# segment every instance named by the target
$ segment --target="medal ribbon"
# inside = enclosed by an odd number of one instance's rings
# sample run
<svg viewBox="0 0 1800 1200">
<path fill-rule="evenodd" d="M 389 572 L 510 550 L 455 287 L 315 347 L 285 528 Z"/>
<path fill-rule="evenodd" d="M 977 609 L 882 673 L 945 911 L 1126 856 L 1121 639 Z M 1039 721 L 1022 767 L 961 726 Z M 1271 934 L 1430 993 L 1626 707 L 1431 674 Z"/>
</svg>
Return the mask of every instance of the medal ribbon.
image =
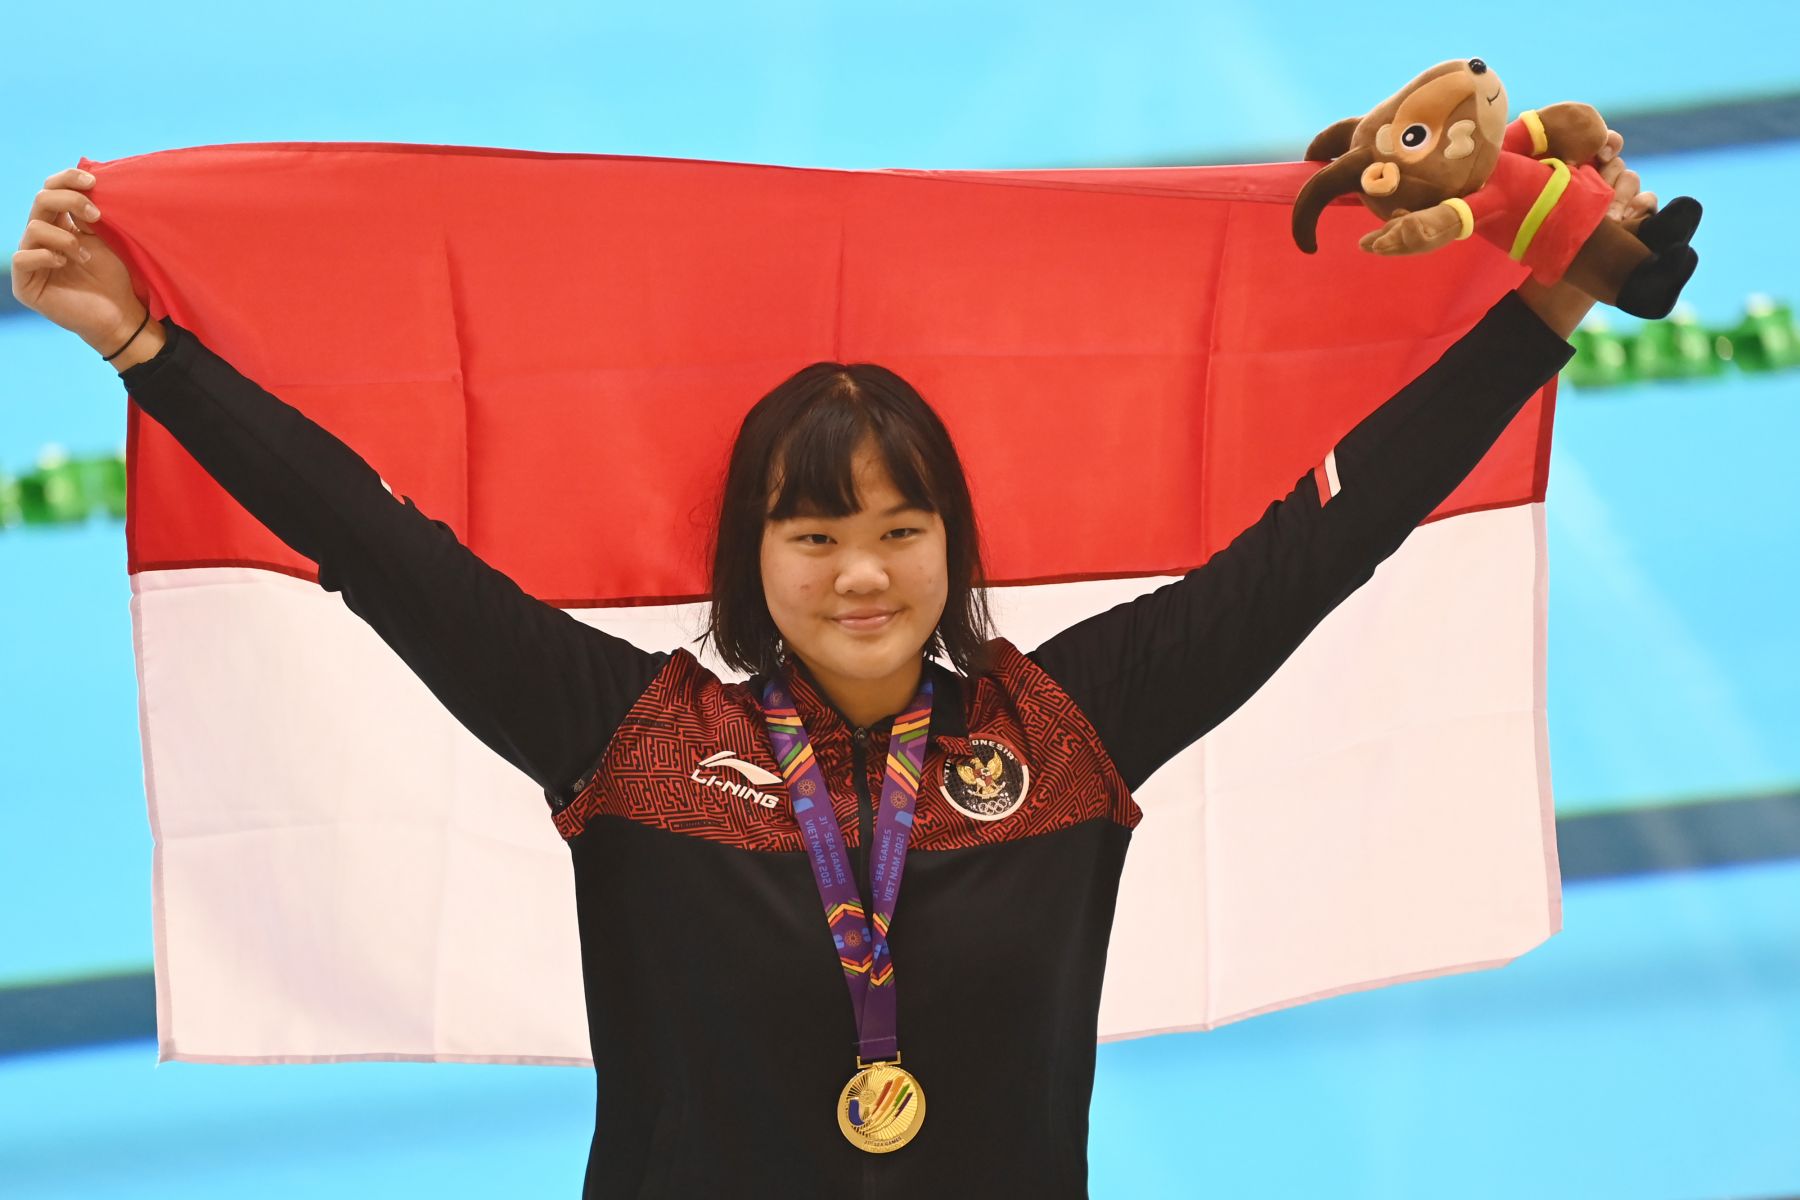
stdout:
<svg viewBox="0 0 1800 1200">
<path fill-rule="evenodd" d="M 859 1056 L 866 1062 L 894 1060 L 897 1054 L 897 993 L 887 936 L 898 894 L 927 744 L 933 685 L 926 669 L 917 694 L 904 712 L 895 718 L 888 738 L 886 767 L 874 823 L 874 840 L 870 856 L 870 884 L 874 902 L 872 914 L 866 915 L 823 774 L 788 686 L 779 675 L 765 682 L 761 701 L 770 738 L 803 838 L 850 993 L 859 1039 Z"/>
</svg>

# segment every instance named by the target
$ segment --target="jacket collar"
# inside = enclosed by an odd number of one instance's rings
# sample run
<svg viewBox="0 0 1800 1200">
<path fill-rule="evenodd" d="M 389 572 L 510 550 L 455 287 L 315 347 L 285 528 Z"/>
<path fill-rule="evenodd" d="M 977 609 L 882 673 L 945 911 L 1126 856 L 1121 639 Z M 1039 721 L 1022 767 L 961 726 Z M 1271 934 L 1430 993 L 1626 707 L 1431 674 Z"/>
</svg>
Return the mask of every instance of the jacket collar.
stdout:
<svg viewBox="0 0 1800 1200">
<path fill-rule="evenodd" d="M 925 659 L 925 667 L 933 681 L 933 697 L 929 736 L 931 743 L 941 744 L 947 753 L 961 753 L 970 751 L 963 693 L 966 680 L 934 659 Z M 785 660 L 797 710 L 811 739 L 847 739 L 855 727 L 830 699 L 798 658 L 790 655 Z M 893 724 L 891 715 L 869 725 L 869 731 L 885 737 Z M 762 678 L 758 677 L 754 684 L 759 697 Z"/>
</svg>

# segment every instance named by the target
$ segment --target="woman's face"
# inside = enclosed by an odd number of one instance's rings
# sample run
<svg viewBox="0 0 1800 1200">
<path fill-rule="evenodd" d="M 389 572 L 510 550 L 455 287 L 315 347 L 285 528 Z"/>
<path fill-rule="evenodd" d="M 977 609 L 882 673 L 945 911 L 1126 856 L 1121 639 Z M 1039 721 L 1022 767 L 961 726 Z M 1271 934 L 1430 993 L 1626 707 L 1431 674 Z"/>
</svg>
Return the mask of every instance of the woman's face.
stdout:
<svg viewBox="0 0 1800 1200">
<path fill-rule="evenodd" d="M 947 601 L 946 535 L 939 515 L 907 506 L 871 440 L 859 449 L 852 464 L 861 510 L 844 518 L 799 517 L 765 523 L 761 554 L 761 574 L 768 609 L 790 652 L 801 659 L 839 707 L 861 724 L 903 707 L 912 694 L 890 697 L 915 684 L 923 649 L 936 627 Z M 845 619 L 862 612 L 888 614 L 872 620 Z"/>
</svg>

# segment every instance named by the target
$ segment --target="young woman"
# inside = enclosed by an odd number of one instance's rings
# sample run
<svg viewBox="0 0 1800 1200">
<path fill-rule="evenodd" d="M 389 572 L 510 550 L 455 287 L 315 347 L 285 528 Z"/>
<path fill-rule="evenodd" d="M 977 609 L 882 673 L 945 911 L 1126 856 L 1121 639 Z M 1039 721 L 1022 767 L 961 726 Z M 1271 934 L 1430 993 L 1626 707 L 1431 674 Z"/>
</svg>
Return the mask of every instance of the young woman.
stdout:
<svg viewBox="0 0 1800 1200">
<path fill-rule="evenodd" d="M 1578 292 L 1523 286 L 1334 447 L 1340 490 L 1322 503 L 1310 472 L 1226 548 L 1180 580 L 1075 625 L 1027 654 L 989 633 L 976 524 L 959 459 L 944 425 L 906 381 L 876 365 L 813 364 L 782 383 L 749 410 L 732 450 L 716 534 L 710 636 L 722 660 L 751 678 L 726 684 L 684 649 L 651 654 L 525 595 L 330 434 L 232 368 L 171 318 L 152 323 L 123 264 L 87 226 L 103 219 L 84 194 L 93 178 L 71 168 L 45 181 L 12 264 L 14 295 L 113 362 L 132 397 L 256 518 L 318 566 L 319 582 L 376 630 L 469 730 L 539 784 L 572 855 L 597 1099 L 587 1196 L 1083 1196 L 1099 996 L 1118 880 L 1138 811 L 1131 794 L 1156 768 L 1234 711 L 1466 476 L 1524 403 L 1573 353 L 1564 341 L 1589 304 Z M 1621 216 L 1655 207 L 1615 152 L 1606 154 Z"/>
</svg>

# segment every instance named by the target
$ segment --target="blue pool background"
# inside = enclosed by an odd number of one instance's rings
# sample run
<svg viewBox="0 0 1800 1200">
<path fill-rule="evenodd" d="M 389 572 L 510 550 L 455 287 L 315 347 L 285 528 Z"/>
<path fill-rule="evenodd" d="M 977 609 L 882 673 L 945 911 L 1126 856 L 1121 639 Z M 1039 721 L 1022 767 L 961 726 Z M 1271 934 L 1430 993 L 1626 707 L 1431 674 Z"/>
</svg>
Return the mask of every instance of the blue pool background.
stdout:
<svg viewBox="0 0 1800 1200">
<path fill-rule="evenodd" d="M 113 3 L 13 27 L 44 45 L 15 59 L 0 89 L 13 116 L 0 167 L 18 222 L 44 177 L 63 165 L 182 145 L 267 140 L 416 141 L 854 167 L 1079 166 L 1297 155 L 1315 129 L 1368 105 L 1430 61 L 1478 52 L 1504 74 L 1516 106 L 1572 97 L 1624 112 L 1796 91 L 1796 11 L 1768 2 L 1698 19 L 1672 4 L 1558 9 L 1569 54 L 1546 54 L 1535 23 L 1389 28 L 1369 43 L 1359 14 L 1307 0 L 1267 12 L 1156 1 L 1131 8 L 1013 4 L 876 6 L 678 4 L 633 11 L 537 2 L 498 7 L 316 4 L 302 14 L 183 4 L 181 20 Z M 1800 859 L 1569 883 L 1563 933 L 1509 967 L 1336 999 L 1209 1032 L 1102 1046 L 1089 1145 L 1094 1196 L 1766 1196 L 1800 1191 Z M 1562 816 L 1795 791 L 1800 785 L 1800 531 L 1792 464 L 1800 436 L 1800 374 L 1731 374 L 1713 381 L 1561 394 L 1549 482 L 1551 761 Z M 154 1045 L 138 1041 L 0 1058 L 0 1196 L 573 1195 L 592 1126 L 593 1073 L 584 1070 L 395 1064 L 249 1068 L 154 1063 Z M 138 744 L 122 526 L 98 521 L 78 530 L 0 532 L 0 989 L 149 967 L 149 847 Z M 1784 224 L 1800 174 L 1800 142 L 1774 141 L 1630 159 L 1658 194 L 1703 197 L 1702 268 L 1687 297 L 1706 324 L 1731 323 L 1756 291 L 1800 301 L 1800 242 Z M 111 372 L 73 339 L 29 315 L 0 316 L 0 466 L 22 470 L 48 442 L 79 452 L 120 448 L 126 400 Z M 526 247 L 555 225 L 555 197 L 528 198 L 514 218 Z M 369 220 L 404 222 L 407 200 L 371 181 Z"/>
</svg>

